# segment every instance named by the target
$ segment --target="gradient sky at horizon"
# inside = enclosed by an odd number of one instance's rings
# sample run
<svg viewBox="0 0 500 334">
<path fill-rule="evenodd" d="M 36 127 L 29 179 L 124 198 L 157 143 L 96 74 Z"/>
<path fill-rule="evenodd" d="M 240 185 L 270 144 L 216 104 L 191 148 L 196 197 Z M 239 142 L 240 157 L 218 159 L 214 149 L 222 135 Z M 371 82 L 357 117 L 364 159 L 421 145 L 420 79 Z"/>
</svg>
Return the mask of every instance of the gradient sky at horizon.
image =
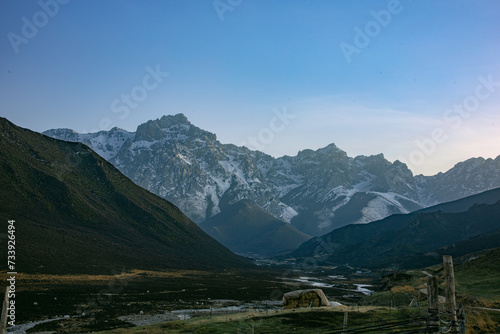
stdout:
<svg viewBox="0 0 500 334">
<path fill-rule="evenodd" d="M 195 125 L 216 134 L 220 142 L 251 145 L 249 138 L 257 138 L 254 147 L 274 156 L 295 155 L 299 150 L 321 148 L 333 142 L 350 156 L 383 153 L 389 161 L 402 160 L 416 174 L 433 175 L 471 157 L 495 158 L 500 152 L 500 0 L 471 1 L 411 1 L 229 0 L 130 1 L 66 0 L 61 4 L 53 0 L 30 1 L 6 0 L 0 2 L 0 115 L 20 126 L 41 132 L 53 128 L 70 128 L 80 132 L 92 132 L 116 126 L 133 132 L 140 123 L 181 112 Z M 147 75 L 156 69 L 169 73 L 157 83 Z M 340 46 L 348 44 L 359 49 L 346 58 Z M 122 97 L 133 92 L 140 98 L 127 106 Z M 275 113 L 294 115 L 283 122 Z M 359 30 L 372 35 L 359 40 Z M 34 33 L 26 24 L 39 24 Z"/>
</svg>

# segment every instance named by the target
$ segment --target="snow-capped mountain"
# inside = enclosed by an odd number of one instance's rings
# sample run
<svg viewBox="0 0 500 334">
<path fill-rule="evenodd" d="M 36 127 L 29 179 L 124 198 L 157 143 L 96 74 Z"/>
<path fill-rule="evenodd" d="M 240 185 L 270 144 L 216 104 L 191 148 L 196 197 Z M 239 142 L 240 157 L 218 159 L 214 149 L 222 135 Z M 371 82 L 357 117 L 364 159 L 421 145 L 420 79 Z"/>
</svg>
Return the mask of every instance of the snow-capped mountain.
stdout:
<svg viewBox="0 0 500 334">
<path fill-rule="evenodd" d="M 125 142 L 134 138 L 135 134 L 116 127 L 108 131 L 101 131 L 96 133 L 80 134 L 70 129 L 56 129 L 45 131 L 44 134 L 50 137 L 72 142 L 80 142 L 85 144 L 91 148 L 102 157 L 109 161 L 111 159 L 118 153 Z"/>
<path fill-rule="evenodd" d="M 439 173 L 433 176 L 428 176 L 418 175 L 414 177 L 417 185 L 419 200 L 424 206 L 430 206 L 459 199 L 479 193 L 488 190 L 500 187 L 500 155 L 496 159 L 472 158 L 457 164 L 451 169 L 444 173 Z"/>
<path fill-rule="evenodd" d="M 278 158 L 284 160 L 291 166 L 291 175 L 300 175 L 300 184 L 282 195 L 281 200 L 301 213 L 293 220 L 293 224 L 300 230 L 311 235 L 319 235 L 351 223 L 366 223 L 383 218 L 395 213 L 406 213 L 421 208 L 416 192 L 416 188 L 411 171 L 403 164 L 399 162 L 391 163 L 384 158 L 382 154 L 374 156 L 359 156 L 355 158 L 348 157 L 346 153 L 332 144 L 316 151 L 308 150 L 299 152 L 297 156 Z"/>
<path fill-rule="evenodd" d="M 182 114 L 167 116 L 140 125 L 134 134 L 117 128 L 92 134 L 80 134 L 68 129 L 48 130 L 45 134 L 54 138 L 85 143 L 113 164 L 122 172 L 140 186 L 174 203 L 194 221 L 200 223 L 222 211 L 228 206 L 245 199 L 251 200 L 276 217 L 290 223 L 301 231 L 310 235 L 320 235 L 351 223 L 366 223 L 383 218 L 395 213 L 406 213 L 426 206 L 467 196 L 500 186 L 500 157 L 495 160 L 472 159 L 458 165 L 446 173 L 429 177 L 420 175 L 415 177 L 405 164 L 398 161 L 392 163 L 386 160 L 383 155 L 350 157 L 333 144 L 318 150 L 303 150 L 293 157 L 287 156 L 275 158 L 264 153 L 229 144 L 221 144 L 214 134 L 196 127 Z"/>
<path fill-rule="evenodd" d="M 179 206 L 191 219 L 198 223 L 220 212 L 225 205 L 233 204 L 243 199 L 250 199 L 275 216 L 291 219 L 289 212 L 294 214 L 292 209 L 279 201 L 279 196 L 267 185 L 261 172 L 254 163 L 253 153 L 246 149 L 221 144 L 212 133 L 203 130 L 191 124 L 183 114 L 172 116 L 167 116 L 155 121 L 150 121 L 139 126 L 134 138 L 124 143 L 118 154 L 110 161 L 121 171 L 139 185 Z"/>
</svg>

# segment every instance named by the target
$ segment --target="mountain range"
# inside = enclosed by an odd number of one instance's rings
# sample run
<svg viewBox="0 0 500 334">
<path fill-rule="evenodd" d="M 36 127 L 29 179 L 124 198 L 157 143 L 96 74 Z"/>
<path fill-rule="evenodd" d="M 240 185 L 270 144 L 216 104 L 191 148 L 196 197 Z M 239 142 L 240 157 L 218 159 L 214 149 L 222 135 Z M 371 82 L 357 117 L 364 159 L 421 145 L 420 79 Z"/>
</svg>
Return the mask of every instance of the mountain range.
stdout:
<svg viewBox="0 0 500 334">
<path fill-rule="evenodd" d="M 94 152 L 87 145 L 56 140 L 35 132 L 17 127 L 4 118 L 0 119 L 0 218 L 6 225 L 9 220 L 15 220 L 15 269 L 24 273 L 86 273 L 109 273 L 123 268 L 132 269 L 206 269 L 245 268 L 251 266 L 251 260 L 236 255 L 206 234 L 174 205 L 136 185 L 103 158 Z M 0 257 L 7 259 L 7 246 L 0 248 Z"/>
<path fill-rule="evenodd" d="M 150 121 L 138 126 L 136 132 L 129 132 L 118 128 L 89 134 L 81 134 L 69 129 L 59 129 L 47 130 L 44 134 L 58 139 L 86 144 L 107 160 L 138 185 L 174 203 L 195 222 L 200 224 L 243 200 L 249 200 L 276 218 L 288 223 L 303 233 L 314 236 L 323 235 L 343 226 L 354 223 L 366 223 L 382 219 L 393 214 L 404 214 L 426 207 L 476 194 L 500 186 L 500 156 L 495 159 L 472 158 L 456 165 L 449 171 L 432 176 L 414 175 L 405 164 L 398 161 L 391 163 L 381 155 L 349 157 L 346 153 L 333 144 L 317 150 L 302 150 L 295 156 L 286 156 L 275 158 L 262 152 L 219 142 L 216 135 L 195 126 L 181 113 Z"/>
</svg>

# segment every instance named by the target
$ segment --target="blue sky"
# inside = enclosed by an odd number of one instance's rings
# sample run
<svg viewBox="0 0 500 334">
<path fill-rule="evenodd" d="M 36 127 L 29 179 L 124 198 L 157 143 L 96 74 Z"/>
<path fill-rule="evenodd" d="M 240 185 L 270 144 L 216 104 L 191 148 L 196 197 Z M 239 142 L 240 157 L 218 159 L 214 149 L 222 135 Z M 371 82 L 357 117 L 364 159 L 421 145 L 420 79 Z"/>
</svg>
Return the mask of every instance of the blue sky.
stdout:
<svg viewBox="0 0 500 334">
<path fill-rule="evenodd" d="M 142 122 L 171 114 L 184 113 L 193 124 L 215 133 L 223 143 L 245 144 L 275 156 L 292 155 L 305 148 L 315 149 L 334 143 L 351 156 L 383 153 L 388 160 L 402 160 L 416 173 L 432 174 L 449 169 L 457 162 L 479 156 L 494 158 L 500 154 L 500 2 L 495 0 L 473 1 L 415 1 L 207 0 L 152 1 L 110 0 L 3 0 L 0 4 L 0 114 L 18 125 L 38 131 L 61 127 L 87 133 L 116 126 L 132 131 Z M 157 81 L 151 72 L 160 72 Z"/>
</svg>

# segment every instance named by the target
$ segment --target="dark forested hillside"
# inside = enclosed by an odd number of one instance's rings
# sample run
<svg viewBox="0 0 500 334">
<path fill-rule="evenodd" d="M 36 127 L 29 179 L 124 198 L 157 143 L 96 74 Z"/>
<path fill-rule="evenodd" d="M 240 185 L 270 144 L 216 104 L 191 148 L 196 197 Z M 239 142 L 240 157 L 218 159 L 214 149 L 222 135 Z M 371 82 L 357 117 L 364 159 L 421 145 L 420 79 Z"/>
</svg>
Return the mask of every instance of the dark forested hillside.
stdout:
<svg viewBox="0 0 500 334">
<path fill-rule="evenodd" d="M 174 205 L 136 185 L 114 167 L 83 144 L 60 141 L 16 126 L 1 117 L 0 122 L 0 219 L 6 233 L 7 220 L 15 220 L 17 271 L 23 272 L 66 273 L 84 273 L 109 272 L 116 268 L 167 269 L 171 268 L 210 269 L 248 266 L 250 261 L 236 255 L 207 235 Z M 6 246 L 0 252 L 6 252 Z"/>
</svg>

